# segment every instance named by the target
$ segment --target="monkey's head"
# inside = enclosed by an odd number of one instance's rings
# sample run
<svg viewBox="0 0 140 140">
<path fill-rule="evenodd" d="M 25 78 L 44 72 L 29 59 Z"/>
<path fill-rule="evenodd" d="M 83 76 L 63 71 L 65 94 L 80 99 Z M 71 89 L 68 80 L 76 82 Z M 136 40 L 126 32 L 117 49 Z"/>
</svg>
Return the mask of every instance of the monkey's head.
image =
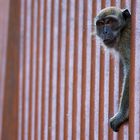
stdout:
<svg viewBox="0 0 140 140">
<path fill-rule="evenodd" d="M 114 46 L 117 42 L 119 42 L 122 29 L 123 30 L 131 16 L 128 10 L 127 9 L 123 10 L 120 9 L 115 7 L 109 7 L 107 8 L 106 8 L 100 11 L 100 12 L 96 17 L 95 23 L 96 25 L 96 32 L 97 36 L 99 36 L 105 45 L 110 48 Z"/>
</svg>

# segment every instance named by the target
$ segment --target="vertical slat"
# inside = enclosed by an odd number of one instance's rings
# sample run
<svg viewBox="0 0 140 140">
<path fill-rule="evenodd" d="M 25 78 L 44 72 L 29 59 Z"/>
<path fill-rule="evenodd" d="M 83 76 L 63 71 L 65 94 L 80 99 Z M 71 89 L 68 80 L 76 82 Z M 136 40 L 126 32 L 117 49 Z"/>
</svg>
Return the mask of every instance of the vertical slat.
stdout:
<svg viewBox="0 0 140 140">
<path fill-rule="evenodd" d="M 120 1 L 121 3 L 120 2 L 121 8 L 125 8 L 126 4 L 125 0 L 122 0 Z"/>
<path fill-rule="evenodd" d="M 9 1 L 3 1 L 1 0 L 0 3 L 0 32 L 1 30 L 0 39 L 0 65 L 1 69 L 0 70 L 0 125 L 1 123 L 0 128 L 0 139 L 2 135 L 1 133 L 2 131 L 2 123 L 3 107 L 4 93 L 5 75 L 6 59 L 7 41 L 8 43 L 8 25 L 9 21 L 8 23 L 9 19 Z"/>
<path fill-rule="evenodd" d="M 25 110 L 25 100 L 26 102 L 25 97 L 25 65 L 26 67 L 25 62 L 25 57 L 26 59 L 25 55 L 26 49 L 25 43 L 27 42 L 25 42 L 26 38 L 25 40 L 26 36 L 25 33 L 26 27 L 27 13 L 26 15 L 27 11 L 26 9 L 27 7 L 27 1 L 25 1 L 24 4 L 23 8 L 24 6 L 24 16 L 25 16 L 23 25 L 24 27 L 24 35 L 23 33 L 24 42 L 23 57 L 23 75 L 22 88 L 23 86 L 22 91 L 22 139 L 25 139 L 25 131 L 24 133 L 25 129 L 25 122 L 24 124 L 25 116 L 24 114 Z"/>
<path fill-rule="evenodd" d="M 58 62 L 57 77 L 57 82 L 58 80 L 57 85 L 57 93 L 56 97 L 57 95 L 56 108 L 56 139 L 59 140 L 60 140 L 60 135 L 61 131 L 60 126 L 60 107 L 61 97 L 60 93 L 61 95 L 60 91 L 61 92 L 60 88 L 61 84 L 61 53 L 62 49 L 61 51 L 62 45 L 62 0 L 60 0 L 59 3 L 59 10 L 58 17 L 59 15 L 58 19 L 59 17 L 58 26 L 58 34 L 59 32 L 58 39 L 58 58 L 57 56 Z"/>
<path fill-rule="evenodd" d="M 48 118 L 48 139 L 52 140 L 52 90 L 53 86 L 52 88 L 53 72 L 53 54 L 54 44 L 53 40 L 54 34 L 54 0 L 52 0 L 51 5 L 51 15 L 50 19 L 51 17 L 50 22 L 51 29 L 50 36 L 50 64 L 49 68 L 50 68 L 49 85 L 49 103 Z"/>
<path fill-rule="evenodd" d="M 100 86 L 99 101 L 99 138 L 98 139 L 102 140 L 103 138 L 103 127 L 104 127 L 103 125 L 104 121 L 103 123 L 104 119 L 103 121 L 104 111 L 104 107 L 103 109 L 104 103 L 104 60 L 105 58 L 103 50 L 104 52 L 103 48 L 101 51 L 100 64 L 101 65 L 100 68 Z"/>
<path fill-rule="evenodd" d="M 100 96 L 99 98 L 100 94 L 99 95 L 100 91 L 100 68 L 101 70 L 100 66 L 101 67 L 100 63 L 101 53 L 100 42 L 99 38 L 96 37 L 95 40 L 96 38 L 96 42 L 95 46 L 96 44 L 95 48 L 96 46 L 95 59 L 96 57 L 95 61 L 95 65 L 96 63 L 95 68 L 95 84 L 94 95 L 95 93 L 94 98 L 94 110 L 95 108 L 94 115 L 94 139 L 98 139 L 99 135 L 99 126 L 100 128 L 99 123 L 100 125 L 99 116 L 100 107 L 99 105 L 100 99 L 99 101 Z M 102 1 L 96 3 L 96 13 L 98 13 L 100 11 L 101 7 L 101 2 Z"/>
<path fill-rule="evenodd" d="M 51 48 L 50 44 L 51 40 L 50 41 L 51 33 L 51 20 L 50 22 L 51 16 L 51 9 L 52 5 L 51 7 L 52 2 L 48 0 L 47 1 L 47 5 L 46 3 L 47 8 L 47 12 L 46 19 L 47 17 L 46 30 L 46 53 L 45 51 L 46 55 L 46 69 L 45 74 L 46 72 L 46 76 L 45 79 L 46 77 L 45 95 L 46 93 L 45 98 L 45 108 L 46 106 L 45 111 L 45 134 L 44 138 L 47 139 L 48 139 L 49 131 L 50 131 L 49 128 L 50 130 L 49 125 L 49 114 L 48 116 L 49 108 L 49 95 L 50 91 L 49 93 L 50 87 L 49 85 L 50 81 L 49 83 L 50 77 L 50 48 Z"/>
<path fill-rule="evenodd" d="M 35 133 L 37 133 L 37 135 L 35 135 L 35 139 L 36 139 L 40 140 L 41 138 L 41 120 L 42 122 L 41 117 L 42 117 L 41 114 L 42 116 L 41 112 L 42 104 L 41 105 L 42 99 L 41 101 L 42 97 L 42 83 L 43 85 L 42 80 L 43 76 L 42 74 L 43 66 L 42 61 L 43 63 L 43 47 L 44 49 L 43 43 L 44 39 L 43 41 L 43 34 L 44 30 L 43 26 L 44 18 L 44 8 L 43 3 L 44 5 L 44 0 L 40 0 L 38 6 L 38 24 L 37 22 L 38 26 L 37 25 L 38 29 L 38 38 L 37 43 L 39 50 L 37 48 L 38 54 L 37 53 L 38 57 L 37 55 L 38 58 L 37 63 L 38 71 L 37 71 L 38 73 L 37 74 L 38 78 L 36 88 L 37 86 L 36 91 L 36 92 L 38 96 L 36 96 L 36 102 L 38 102 L 38 106 L 36 106 L 37 111 L 36 112 L 37 114 L 36 115 L 37 117 L 35 118 L 39 120 L 36 120 L 37 129 L 35 129 Z"/>
<path fill-rule="evenodd" d="M 75 3 L 75 16 L 74 31 L 74 59 L 72 60 L 74 60 L 73 64 L 74 62 L 73 78 L 74 82 L 73 80 L 73 107 L 72 114 L 73 112 L 72 117 L 72 139 L 75 140 L 77 139 L 76 131 L 77 127 L 76 129 L 77 123 L 76 125 L 77 119 L 77 93 L 78 95 L 77 90 L 77 82 L 78 72 L 77 74 L 78 68 L 78 46 L 79 28 L 78 30 L 79 20 L 78 18 L 79 14 L 79 0 L 76 0 Z"/>
<path fill-rule="evenodd" d="M 70 26 L 71 30 L 70 31 L 70 40 L 69 57 L 70 57 L 69 60 L 69 86 L 68 84 L 69 90 L 68 88 L 69 92 L 68 107 L 67 117 L 68 121 L 68 138 L 69 140 L 72 139 L 72 111 L 73 93 L 72 95 L 73 89 L 73 75 L 74 71 L 73 73 L 74 63 L 73 65 L 74 59 L 74 24 L 75 16 L 74 18 L 75 8 L 75 1 L 73 0 L 74 1 L 70 1 Z"/>
<path fill-rule="evenodd" d="M 104 120 L 103 118 L 104 114 L 104 79 L 105 81 L 104 76 L 104 72 L 105 68 L 104 67 L 105 63 L 105 59 L 104 48 L 101 48 L 100 57 L 100 66 L 101 64 L 100 69 L 100 84 L 99 99 L 99 138 L 97 139 L 103 140 L 103 130 L 104 124 L 103 126 Z M 102 9 L 105 8 L 105 0 L 102 0 L 101 3 L 101 7 Z"/>
<path fill-rule="evenodd" d="M 20 12 L 16 12 L 16 10 L 20 11 L 20 1 L 15 1 L 17 0 L 14 1 L 9 3 L 10 7 L 9 12 L 8 33 L 7 38 L 7 48 L 6 57 L 5 82 L 3 89 L 4 88 L 3 109 L 2 122 L 4 122 L 0 125 L 2 125 L 1 139 L 14 139 L 16 140 L 18 137 L 18 102 L 18 94 L 19 86 L 18 82 L 19 78 L 18 76 L 19 70 L 19 54 L 20 50 L 19 46 L 20 42 Z M 15 25 L 16 23 L 16 27 Z"/>
<path fill-rule="evenodd" d="M 32 71 L 31 75 L 32 73 L 32 85 L 30 85 L 31 87 L 29 88 L 33 88 L 30 90 L 32 90 L 32 94 L 31 109 L 32 109 L 31 114 L 31 125 L 30 123 L 31 127 L 28 129 L 32 129 L 28 131 L 32 133 L 30 135 L 30 139 L 35 139 L 35 119 L 36 115 L 35 117 L 36 103 L 36 82 L 37 84 L 36 78 L 37 74 L 36 76 L 37 68 L 37 52 L 36 54 L 37 48 L 37 44 L 38 46 L 37 41 L 37 22 L 38 8 L 38 4 L 37 0 L 36 0 L 31 4 L 35 4 L 31 6 L 33 6 L 32 12 L 33 10 L 33 14 L 32 16 L 34 17 L 31 17 L 33 21 L 33 25 L 32 23 L 33 29 L 31 30 L 33 30 L 31 33 L 31 37 L 33 40 L 32 39 L 33 43 L 32 41 L 33 49 L 31 45 L 31 47 L 33 54 L 31 60 L 32 58 L 31 63 L 33 64 L 32 68 L 33 67 Z M 33 36 L 32 37 L 32 32 L 33 32 Z"/>
<path fill-rule="evenodd" d="M 45 140 L 45 118 L 46 120 L 45 115 L 45 110 L 46 108 L 45 103 L 46 99 L 45 101 L 46 94 L 45 96 L 46 92 L 46 87 L 45 89 L 46 83 L 46 57 L 47 59 L 46 54 L 46 49 L 47 51 L 46 44 L 47 44 L 46 41 L 46 32 L 47 16 L 47 0 L 44 0 L 44 12 L 43 10 L 44 14 L 43 12 L 44 16 L 43 29 L 44 29 L 43 34 L 43 46 L 42 44 L 43 48 L 43 54 L 42 58 L 43 56 L 43 60 L 42 64 L 43 62 L 42 75 L 42 105 L 41 116 L 42 114 L 41 123 L 41 140 Z"/>
<path fill-rule="evenodd" d="M 135 91 L 136 83 L 136 74 L 135 74 L 137 69 L 136 64 L 136 50 L 138 47 L 136 41 L 136 33 L 137 35 L 136 26 L 137 19 L 136 16 L 137 11 L 136 7 L 137 1 L 135 0 L 136 1 L 131 1 L 131 5 L 132 9 L 131 8 L 132 16 L 131 18 L 132 22 L 131 20 L 132 25 L 131 30 L 132 30 L 131 35 L 132 35 L 131 40 L 131 64 L 130 71 L 131 69 L 130 80 L 130 84 L 128 85 L 131 85 L 130 90 L 130 102 L 128 103 L 132 104 L 130 106 L 130 114 L 129 125 L 130 123 L 129 128 L 129 139 L 134 139 L 136 134 L 138 134 L 135 132 L 139 127 L 136 128 L 136 123 L 135 125 L 136 120 L 135 122 L 136 116 L 137 118 L 139 117 L 135 115 L 136 105 L 136 89 Z M 136 131 L 138 132 L 140 130 Z"/>
<path fill-rule="evenodd" d="M 33 69 L 33 57 L 34 53 L 33 48 L 34 50 L 33 36 L 35 32 L 34 31 L 34 1 L 32 0 L 31 6 L 32 4 L 31 9 L 31 39 L 30 46 L 31 44 L 30 49 L 30 82 L 29 97 L 29 115 L 28 113 L 29 117 L 28 115 L 29 120 L 28 127 L 28 133 L 29 131 L 28 135 L 28 139 L 30 140 L 32 137 L 32 119 L 33 117 L 32 112 L 33 106 L 32 108 L 33 96 L 33 88 L 32 90 L 33 77 L 32 73 Z"/>
<path fill-rule="evenodd" d="M 79 30 L 78 39 L 78 54 L 77 52 L 78 57 L 77 64 L 78 70 L 76 71 L 78 71 L 77 75 L 78 73 L 77 78 L 77 116 L 76 120 L 77 118 L 76 127 L 76 139 L 80 139 L 81 137 L 81 103 L 82 87 L 82 54 L 83 46 L 82 42 L 83 34 L 83 28 L 87 28 L 83 26 L 83 8 L 84 10 L 83 0 L 80 0 L 79 3 L 79 16 L 78 18 L 79 22 L 78 29 L 79 27 L 78 32 Z M 74 96 L 74 94 L 72 95 Z M 74 97 L 72 98 L 74 99 Z"/>
<path fill-rule="evenodd" d="M 52 116 L 52 121 L 53 119 L 52 124 L 52 139 L 56 139 L 56 130 L 55 132 L 56 128 L 56 105 L 57 89 L 57 81 L 58 83 L 57 77 L 58 61 L 57 57 L 58 59 L 58 38 L 59 34 L 58 29 L 58 13 L 59 9 L 58 8 L 59 4 L 57 3 L 60 1 L 56 0 L 55 1 L 55 6 L 54 11 L 55 9 L 54 13 L 55 11 L 54 15 L 55 15 L 54 25 L 53 29 L 54 27 L 54 40 L 53 38 L 54 42 L 54 46 L 53 59 L 54 57 L 53 62 L 53 87 L 52 85 L 53 89 L 53 94 L 52 98 L 53 96 L 52 100 L 53 98 L 52 102 L 53 106 L 52 107 L 53 112 L 51 113 L 53 113 Z"/>
<path fill-rule="evenodd" d="M 57 81 L 58 81 L 57 94 L 59 93 L 59 95 L 57 95 L 58 98 L 57 98 L 57 112 L 56 117 L 58 122 L 56 122 L 56 134 L 57 136 L 58 134 L 58 138 L 56 135 L 56 140 L 57 139 L 64 139 L 64 106 L 65 90 L 65 71 L 66 73 L 65 68 L 66 59 L 65 61 L 66 52 L 66 40 L 65 42 L 66 38 L 66 20 L 67 2 L 64 0 L 63 0 L 60 2 L 61 6 L 59 8 L 59 26 L 57 27 L 60 27 L 61 31 L 58 31 L 58 33 L 61 32 L 61 34 L 59 34 L 58 38 L 59 40 L 58 45 L 58 49 L 60 49 L 58 53 L 58 56 L 60 60 L 57 62 L 59 63 L 58 66 L 60 70 L 58 72 L 58 78 L 59 78 Z M 59 108 L 58 106 L 59 103 Z M 61 53 L 60 51 L 61 49 Z M 60 82 L 59 80 L 59 79 L 60 79 Z M 58 96 L 61 96 L 59 97 L 58 97 Z M 60 78 L 59 77 L 60 75 Z"/>
<path fill-rule="evenodd" d="M 86 89 L 85 108 L 85 139 L 89 139 L 89 133 L 90 117 L 90 93 L 91 95 L 90 90 L 91 87 L 89 83 L 90 83 L 91 75 L 91 47 L 88 46 L 91 46 L 91 34 L 92 30 L 91 27 L 92 27 L 91 25 L 92 21 L 91 23 L 92 19 L 92 9 L 91 4 L 92 6 L 92 1 L 88 1 L 87 14 L 87 38 L 86 42 L 87 40 L 86 45 L 86 85 L 85 83 Z"/>
<path fill-rule="evenodd" d="M 91 74 L 90 87 L 91 85 L 90 94 L 90 123 L 89 130 L 90 128 L 89 133 L 89 139 L 94 139 L 95 135 L 94 129 L 95 127 L 94 128 L 95 122 L 94 124 L 95 115 L 94 117 L 95 107 L 95 99 L 96 101 L 95 94 L 95 73 L 96 75 L 95 71 L 97 70 L 95 70 L 96 64 L 96 41 L 94 37 L 92 35 L 91 44 Z M 92 11 L 92 30 L 94 33 L 94 18 L 96 15 L 96 0 L 94 3 L 92 0 L 92 6 L 93 4 Z"/>
<path fill-rule="evenodd" d="M 68 139 L 68 105 L 69 101 L 68 103 L 69 98 L 68 100 L 69 96 L 69 89 L 68 91 L 69 87 L 69 74 L 68 76 L 69 72 L 69 58 L 70 42 L 70 0 L 67 0 L 67 9 L 66 13 L 67 11 L 66 20 L 66 48 L 65 59 L 66 57 L 65 66 L 65 91 L 64 95 L 65 93 L 64 97 L 65 95 L 64 103 L 65 101 L 64 106 L 64 139 L 68 140 L 66 139 Z"/>
<path fill-rule="evenodd" d="M 86 120 L 85 115 L 86 111 L 85 113 L 86 93 L 86 57 L 87 53 L 86 55 L 87 48 L 86 50 L 87 36 L 87 28 L 84 29 L 85 28 L 83 28 L 84 30 L 83 31 L 82 46 L 83 44 L 82 49 L 82 87 L 81 91 L 82 89 L 81 93 L 82 91 L 81 95 L 82 93 L 81 98 L 81 140 L 84 140 L 86 135 L 85 133 L 86 129 L 85 131 L 85 126 Z M 88 1 L 83 1 L 84 8 L 83 9 L 83 27 L 87 27 L 86 26 L 87 24 L 87 15 Z"/>
<path fill-rule="evenodd" d="M 130 110 L 130 123 L 129 132 L 131 132 L 129 138 L 132 139 L 139 139 L 140 137 L 140 122 L 139 124 L 140 116 L 140 105 L 139 86 L 140 81 L 139 80 L 140 77 L 139 72 L 140 74 L 139 69 L 140 71 L 139 60 L 140 45 L 139 38 L 140 31 L 139 24 L 139 16 L 138 16 L 140 13 L 139 7 L 140 1 L 135 0 L 137 1 L 131 1 L 132 9 L 132 30 L 131 47 L 131 75 L 130 86 L 131 84 L 130 93 L 130 105 L 131 103 Z"/>
<path fill-rule="evenodd" d="M 39 71 L 40 73 L 39 68 L 40 53 L 40 33 L 39 35 L 40 31 L 40 3 L 41 5 L 40 0 L 38 1 L 37 14 L 37 45 L 36 58 L 37 56 L 36 63 L 36 80 L 35 95 L 35 131 L 34 129 L 35 133 L 35 140 L 38 140 L 39 133 L 38 135 L 39 122 L 38 124 L 39 118 L 38 114 L 39 112 L 39 77 L 40 79 L 39 75 Z"/>
<path fill-rule="evenodd" d="M 19 109 L 18 107 L 19 111 L 18 109 L 19 114 L 17 115 L 19 115 L 18 128 L 18 140 L 21 140 L 23 135 L 22 134 L 23 131 L 22 130 L 23 125 L 22 120 L 23 122 L 22 117 L 22 109 L 23 105 L 22 107 L 23 103 L 22 105 L 23 98 L 22 100 L 23 96 L 23 59 L 24 59 L 23 55 L 24 49 L 23 50 L 24 46 L 24 18 L 25 20 L 24 16 L 25 18 L 24 13 L 25 13 L 24 10 L 25 10 L 24 7 L 24 2 L 26 2 L 22 0 L 21 2 L 21 6 L 20 13 L 21 13 L 20 24 L 21 28 L 20 26 L 20 50 L 19 54 L 20 52 L 20 56 L 19 60 L 20 58 L 19 73 L 20 73 L 19 76 Z"/>
<path fill-rule="evenodd" d="M 23 90 L 22 95 L 23 93 L 22 97 L 23 99 L 22 104 L 23 102 L 22 107 L 23 111 L 22 116 L 22 137 L 23 139 L 27 139 L 28 137 L 28 124 L 29 120 L 28 122 L 29 112 L 29 103 L 28 99 L 29 99 L 30 81 L 30 77 L 29 79 L 30 75 L 30 51 L 31 35 L 31 29 L 30 31 L 31 23 L 31 1 L 26 1 L 25 4 L 24 8 L 25 8 L 24 12 L 25 17 L 24 28 L 24 47 L 23 54 L 24 52 L 23 69 L 24 69 L 23 72 L 23 88 L 22 88 Z"/>
<path fill-rule="evenodd" d="M 42 64 L 43 64 L 42 69 L 42 86 L 40 87 L 42 87 L 41 91 L 42 89 L 42 94 L 41 103 L 42 101 L 41 105 L 42 103 L 41 114 L 41 130 L 40 128 L 41 138 L 39 139 L 44 140 L 45 138 L 45 95 L 46 89 L 45 91 L 46 81 L 46 22 L 47 24 L 46 19 L 47 12 L 46 14 L 47 10 L 47 0 L 44 0 L 44 3 L 42 1 L 42 8 L 43 12 L 42 10 L 43 14 L 42 12 L 43 15 L 41 16 L 43 19 L 43 23 L 42 23 L 43 25 L 41 33 L 43 34 L 43 35 L 42 39 L 43 37 L 42 48 L 43 46 L 42 52 L 43 50 L 42 55 L 42 59 L 43 57 Z M 44 8 L 43 7 L 44 4 Z"/>
<path fill-rule="evenodd" d="M 51 18 L 51 34 L 50 38 L 51 42 L 50 43 L 50 78 L 49 80 L 50 82 L 49 97 L 50 95 L 49 100 L 49 110 L 48 114 L 50 114 L 49 117 L 49 132 L 48 139 L 55 139 L 56 137 L 56 118 L 55 120 L 56 116 L 56 94 L 57 90 L 56 92 L 57 78 L 57 62 L 58 64 L 57 59 L 58 51 L 57 47 L 58 48 L 57 44 L 58 40 L 58 1 L 52 1 L 51 14 L 52 15 Z"/>
</svg>

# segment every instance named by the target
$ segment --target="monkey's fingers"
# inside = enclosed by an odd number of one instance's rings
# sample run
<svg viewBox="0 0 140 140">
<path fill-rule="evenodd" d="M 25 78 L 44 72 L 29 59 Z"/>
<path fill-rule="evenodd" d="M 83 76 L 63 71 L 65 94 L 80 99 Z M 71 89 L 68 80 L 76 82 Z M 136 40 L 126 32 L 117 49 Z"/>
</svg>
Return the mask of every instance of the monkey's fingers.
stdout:
<svg viewBox="0 0 140 140">
<path fill-rule="evenodd" d="M 114 130 L 112 131 L 118 132 L 119 130 L 120 125 L 125 121 L 125 118 L 123 114 L 119 112 L 113 116 L 110 120 L 110 127 Z"/>
<path fill-rule="evenodd" d="M 113 130 L 114 132 L 118 132 L 119 130 L 119 126 L 121 126 L 117 124 L 119 123 L 113 118 L 111 118 L 110 121 L 110 126 Z"/>
</svg>

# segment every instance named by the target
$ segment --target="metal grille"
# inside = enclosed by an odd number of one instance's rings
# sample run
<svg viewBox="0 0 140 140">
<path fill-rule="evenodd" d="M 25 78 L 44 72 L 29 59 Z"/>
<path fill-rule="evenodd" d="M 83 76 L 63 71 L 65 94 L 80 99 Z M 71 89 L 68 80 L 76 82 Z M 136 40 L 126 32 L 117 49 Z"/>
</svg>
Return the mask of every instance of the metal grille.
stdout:
<svg viewBox="0 0 140 140">
<path fill-rule="evenodd" d="M 0 0 L 0 7 L 0 35 L 0 67 L 1 65 L 0 74 L 0 136 L 1 140 L 84 140 L 140 140 L 140 102 L 139 95 L 140 71 L 140 66 L 139 62 L 140 52 L 140 45 L 139 41 L 140 31 L 140 11 L 139 7 L 140 3 L 138 0 L 105 0 L 55 0 L 18 0 L 8 1 Z M 119 60 L 118 56 L 113 56 L 107 51 L 105 51 L 101 48 L 99 39 L 91 35 L 93 28 L 93 20 L 97 13 L 103 8 L 110 6 L 116 6 L 122 8 L 127 8 L 131 11 L 132 17 L 131 54 L 130 106 L 129 128 L 127 123 L 123 125 L 118 133 L 114 133 L 109 126 L 109 119 L 118 109 L 119 100 L 121 88 L 121 75 Z"/>
</svg>

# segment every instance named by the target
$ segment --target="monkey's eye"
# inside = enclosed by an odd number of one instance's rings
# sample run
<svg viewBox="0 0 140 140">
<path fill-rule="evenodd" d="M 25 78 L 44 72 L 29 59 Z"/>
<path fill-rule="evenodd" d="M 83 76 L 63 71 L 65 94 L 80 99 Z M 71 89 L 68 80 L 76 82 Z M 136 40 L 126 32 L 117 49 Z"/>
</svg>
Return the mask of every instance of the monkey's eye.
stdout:
<svg viewBox="0 0 140 140">
<path fill-rule="evenodd" d="M 98 26 L 104 26 L 104 22 L 102 21 L 97 21 L 96 24 Z"/>
<path fill-rule="evenodd" d="M 113 20 L 109 20 L 108 23 L 108 24 L 112 24 L 113 22 Z"/>
<path fill-rule="evenodd" d="M 111 18 L 107 21 L 108 22 L 106 23 L 111 25 L 117 23 L 116 19 Z"/>
</svg>

